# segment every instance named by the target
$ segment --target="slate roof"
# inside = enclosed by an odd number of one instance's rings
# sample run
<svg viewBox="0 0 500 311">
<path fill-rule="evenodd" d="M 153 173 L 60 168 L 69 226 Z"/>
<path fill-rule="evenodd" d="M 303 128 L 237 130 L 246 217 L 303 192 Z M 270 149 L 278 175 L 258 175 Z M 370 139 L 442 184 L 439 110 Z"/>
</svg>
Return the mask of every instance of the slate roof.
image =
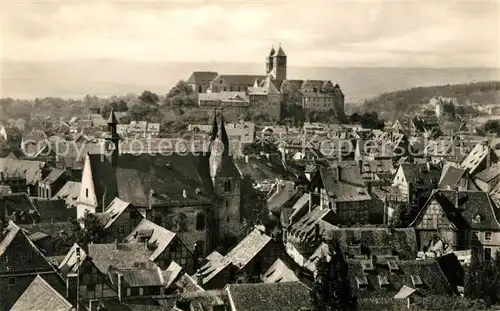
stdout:
<svg viewBox="0 0 500 311">
<path fill-rule="evenodd" d="M 450 284 L 438 263 L 435 259 L 419 260 L 410 260 L 406 261 L 396 260 L 391 261 L 399 268 L 391 273 L 387 262 L 377 262 L 373 263 L 374 270 L 370 271 L 364 271 L 362 265 L 366 260 L 352 260 L 348 260 L 349 270 L 349 275 L 353 292 L 360 298 L 371 298 L 380 297 L 393 298 L 404 285 L 417 289 L 418 293 L 424 296 L 435 295 L 451 295 L 456 291 Z M 368 282 L 368 287 L 360 289 L 357 286 L 356 277 L 361 278 L 365 277 Z M 388 282 L 388 285 L 380 285 L 378 276 L 385 277 Z M 419 286 L 413 284 L 412 278 L 419 277 L 423 284 Z"/>
<path fill-rule="evenodd" d="M 455 226 L 459 229 L 488 230 L 500 230 L 500 215 L 497 207 L 490 197 L 488 193 L 480 191 L 464 191 L 442 190 L 434 190 L 424 206 L 410 226 L 413 226 L 418 223 L 427 207 L 435 200 L 442 208 L 447 219 Z"/>
<path fill-rule="evenodd" d="M 0 172 L 4 172 L 5 176 L 19 174 L 26 179 L 27 184 L 32 185 L 36 185 L 40 181 L 41 175 L 41 171 L 45 166 L 45 162 L 37 161 L 23 160 L 7 158 L 0 158 Z"/>
<path fill-rule="evenodd" d="M 53 197 L 52 199 L 57 200 L 61 199 L 65 201 L 65 203 L 68 208 L 72 207 L 76 208 L 76 205 L 78 197 L 80 193 L 80 191 L 81 183 L 72 181 L 68 181 Z"/>
<path fill-rule="evenodd" d="M 111 202 L 115 195 L 123 200 L 131 203 L 135 206 L 149 206 L 150 203 L 157 204 L 176 201 L 180 202 L 191 201 L 209 202 L 207 193 L 211 190 L 211 181 L 208 174 L 208 165 L 203 156 L 174 154 L 168 156 L 143 154 L 139 155 L 123 154 L 119 156 L 116 172 L 112 167 L 108 159 L 102 161 L 102 155 L 88 155 L 97 198 L 102 198 L 105 192 L 108 196 L 105 202 Z M 183 190 L 186 190 L 187 198 L 183 198 Z M 197 189 L 201 189 L 201 193 L 197 193 Z M 151 199 L 152 191 L 154 195 Z"/>
<path fill-rule="evenodd" d="M 43 255 L 23 231 L 23 230 L 11 221 L 3 233 L 3 239 L 0 243 L 0 273 L 5 275 L 10 274 L 23 273 L 52 272 L 54 271 L 52 267 L 48 262 Z M 24 260 L 19 260 L 20 257 Z"/>
<path fill-rule="evenodd" d="M 70 302 L 41 277 L 38 274 L 26 289 L 11 309 L 11 311 L 39 311 L 43 310 L 60 311 L 71 311 L 76 310 Z"/>
<path fill-rule="evenodd" d="M 230 284 L 226 286 L 233 308 L 239 311 L 259 311 L 263 310 L 270 311 L 291 311 L 310 310 L 314 309 L 310 297 L 310 289 L 300 282 L 282 282 L 284 283 L 262 284 Z"/>
<path fill-rule="evenodd" d="M 150 245 L 155 245 L 156 247 L 152 253 L 149 258 L 152 261 L 156 260 L 158 256 L 160 256 L 174 239 L 176 238 L 176 234 L 146 219 L 142 219 L 140 223 L 136 227 L 124 240 L 126 242 L 131 242 L 136 241 L 137 236 L 142 232 L 148 232 L 151 234 L 147 242 Z"/>
</svg>

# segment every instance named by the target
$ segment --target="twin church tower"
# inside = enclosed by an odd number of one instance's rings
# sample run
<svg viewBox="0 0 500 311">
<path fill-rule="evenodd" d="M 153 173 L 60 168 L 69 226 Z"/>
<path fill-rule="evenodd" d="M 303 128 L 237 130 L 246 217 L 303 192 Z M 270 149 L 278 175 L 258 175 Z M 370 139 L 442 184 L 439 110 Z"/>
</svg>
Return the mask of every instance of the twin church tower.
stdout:
<svg viewBox="0 0 500 311">
<path fill-rule="evenodd" d="M 280 44 L 277 51 L 272 47 L 269 55 L 266 59 L 266 74 L 272 76 L 274 80 L 283 81 L 287 79 L 287 57 Z"/>
</svg>

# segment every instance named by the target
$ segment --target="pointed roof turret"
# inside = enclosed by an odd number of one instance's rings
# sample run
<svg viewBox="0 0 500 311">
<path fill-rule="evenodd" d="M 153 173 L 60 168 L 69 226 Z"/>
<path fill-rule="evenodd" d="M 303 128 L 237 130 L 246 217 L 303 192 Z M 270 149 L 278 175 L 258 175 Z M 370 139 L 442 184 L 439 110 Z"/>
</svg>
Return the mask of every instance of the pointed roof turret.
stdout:
<svg viewBox="0 0 500 311">
<path fill-rule="evenodd" d="M 282 57 L 286 57 L 286 55 L 284 51 L 281 46 L 281 44 L 280 42 L 279 47 L 277 53 L 276 52 L 275 56 Z"/>
<path fill-rule="evenodd" d="M 212 130 L 210 136 L 210 140 L 213 141 L 217 138 L 218 132 L 217 115 L 217 111 L 218 110 L 214 109 L 214 117 L 213 121 Z"/>
<path fill-rule="evenodd" d="M 273 48 L 271 48 L 269 56 L 274 56 L 276 52 L 274 48 L 274 46 L 271 47 Z"/>
<path fill-rule="evenodd" d="M 107 122 L 108 125 L 114 125 L 118 124 L 118 122 L 115 114 L 113 109 L 111 109 L 110 115 Z"/>
<path fill-rule="evenodd" d="M 229 148 L 229 139 L 225 128 L 224 121 L 223 113 L 223 109 L 221 109 L 221 117 L 220 128 L 220 132 L 219 139 L 221 140 L 224 145 L 225 150 L 229 150 L 226 148 Z M 225 151 L 224 153 L 226 153 Z"/>
</svg>

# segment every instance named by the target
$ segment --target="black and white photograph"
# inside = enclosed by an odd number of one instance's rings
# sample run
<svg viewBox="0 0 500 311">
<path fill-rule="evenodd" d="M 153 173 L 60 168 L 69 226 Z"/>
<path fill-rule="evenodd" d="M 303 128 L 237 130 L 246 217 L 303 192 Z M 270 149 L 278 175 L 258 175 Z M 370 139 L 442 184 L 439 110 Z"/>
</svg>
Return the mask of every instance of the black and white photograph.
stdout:
<svg viewBox="0 0 500 311">
<path fill-rule="evenodd" d="M 385 0 L 381 1 L 289 0 L 0 0 L 0 311 L 500 311 L 500 1 Z"/>
</svg>

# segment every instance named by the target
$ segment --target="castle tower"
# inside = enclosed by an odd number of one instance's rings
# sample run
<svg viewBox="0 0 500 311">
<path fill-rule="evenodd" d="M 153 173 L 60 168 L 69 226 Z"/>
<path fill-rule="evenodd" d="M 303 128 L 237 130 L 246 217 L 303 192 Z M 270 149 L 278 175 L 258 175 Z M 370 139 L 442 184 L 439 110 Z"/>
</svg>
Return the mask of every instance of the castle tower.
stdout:
<svg viewBox="0 0 500 311">
<path fill-rule="evenodd" d="M 217 135 L 211 142 L 210 157 L 209 161 L 210 169 L 210 174 L 212 181 L 214 194 L 218 200 L 218 210 L 211 215 L 217 218 L 216 222 L 218 226 L 218 235 L 220 238 L 236 236 L 241 229 L 241 223 L 242 219 L 240 210 L 241 196 L 240 188 L 241 178 L 235 166 L 231 153 L 229 140 L 224 123 L 224 118 L 221 111 L 220 123 L 219 127 L 214 121 L 213 133 L 217 130 Z"/>
<path fill-rule="evenodd" d="M 117 132 L 117 126 L 118 122 L 113 110 L 111 110 L 110 115 L 107 122 L 108 126 L 108 132 L 106 138 L 105 137 L 107 147 L 106 152 L 111 151 L 111 163 L 114 168 L 118 165 L 119 149 L 119 143 L 120 137 Z"/>
<path fill-rule="evenodd" d="M 268 75 L 272 73 L 273 67 L 273 58 L 276 52 L 274 48 L 275 47 L 272 47 L 270 53 L 266 58 L 266 75 Z"/>
<path fill-rule="evenodd" d="M 283 81 L 287 79 L 287 57 L 285 53 L 280 44 L 278 49 L 276 53 L 274 54 L 273 59 L 273 65 L 272 76 L 273 76 L 275 80 Z"/>
</svg>

